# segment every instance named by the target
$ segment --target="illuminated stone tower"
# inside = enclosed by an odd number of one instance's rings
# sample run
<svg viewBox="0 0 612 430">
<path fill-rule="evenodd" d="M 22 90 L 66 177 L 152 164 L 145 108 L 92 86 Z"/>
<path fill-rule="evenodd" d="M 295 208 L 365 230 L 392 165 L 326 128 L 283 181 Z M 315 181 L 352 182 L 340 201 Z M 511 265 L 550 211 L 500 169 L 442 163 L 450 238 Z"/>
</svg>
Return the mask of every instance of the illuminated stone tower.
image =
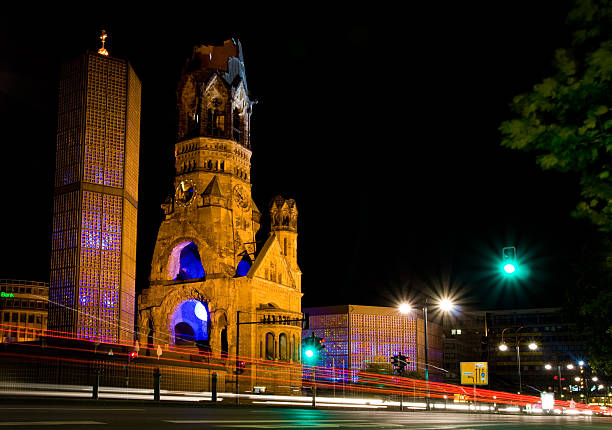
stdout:
<svg viewBox="0 0 612 430">
<path fill-rule="evenodd" d="M 211 351 L 215 353 L 236 353 L 236 321 L 239 313 L 241 322 L 270 321 L 267 325 L 252 324 L 240 326 L 240 356 L 298 362 L 301 337 L 301 324 L 281 321 L 301 318 L 301 273 L 297 264 L 297 209 L 294 200 L 275 199 L 272 207 L 290 217 L 281 220 L 260 250 L 255 247 L 255 235 L 259 228 L 261 215 L 251 196 L 250 169 L 251 152 L 250 125 L 252 106 L 248 93 L 241 44 L 229 39 L 221 46 L 197 46 L 184 68 L 177 88 L 178 137 L 175 147 L 175 165 L 174 192 L 162 206 L 166 217 L 160 226 L 152 261 L 150 285 L 139 298 L 141 342 Z M 251 375 L 253 384 L 257 377 L 254 371 Z M 294 381 L 299 385 L 299 371 Z"/>
<path fill-rule="evenodd" d="M 133 339 L 135 307 L 135 270 L 140 131 L 141 83 L 128 62 L 110 56 L 104 46 L 107 35 L 102 32 L 102 47 L 97 53 L 89 52 L 62 66 L 60 79 L 53 224 L 50 275 L 50 304 L 49 329 L 75 334 L 81 338 L 107 342 L 129 341 Z"/>
</svg>

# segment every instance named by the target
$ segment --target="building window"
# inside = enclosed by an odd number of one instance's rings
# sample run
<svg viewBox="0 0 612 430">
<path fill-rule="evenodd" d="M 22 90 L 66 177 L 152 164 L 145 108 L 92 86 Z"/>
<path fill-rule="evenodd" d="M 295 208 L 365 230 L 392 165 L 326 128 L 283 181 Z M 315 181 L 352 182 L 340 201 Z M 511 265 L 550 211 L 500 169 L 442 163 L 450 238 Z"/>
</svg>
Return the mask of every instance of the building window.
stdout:
<svg viewBox="0 0 612 430">
<path fill-rule="evenodd" d="M 279 352 L 280 360 L 284 361 L 288 361 L 287 339 L 287 336 L 284 332 L 279 335 Z"/>
<path fill-rule="evenodd" d="M 233 138 L 236 142 L 241 143 L 242 143 L 241 139 L 242 133 L 242 127 L 240 115 L 238 109 L 234 109 L 233 114 Z"/>
<path fill-rule="evenodd" d="M 454 335 L 460 335 L 462 334 L 462 330 L 460 329 L 451 329 L 451 334 Z"/>
<path fill-rule="evenodd" d="M 265 358 L 268 360 L 272 360 L 275 358 L 274 355 L 274 337 L 273 333 L 268 332 L 266 335 L 266 354 Z"/>
</svg>

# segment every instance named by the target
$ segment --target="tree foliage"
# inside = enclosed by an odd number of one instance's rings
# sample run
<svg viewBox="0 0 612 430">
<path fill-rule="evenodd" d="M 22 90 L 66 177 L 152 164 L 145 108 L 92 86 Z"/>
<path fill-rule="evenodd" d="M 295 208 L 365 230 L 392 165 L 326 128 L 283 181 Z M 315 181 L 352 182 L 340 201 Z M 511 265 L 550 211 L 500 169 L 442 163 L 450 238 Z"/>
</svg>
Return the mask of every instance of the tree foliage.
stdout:
<svg viewBox="0 0 612 430">
<path fill-rule="evenodd" d="M 516 117 L 501 123 L 502 145 L 514 149 L 535 152 L 538 164 L 544 169 L 553 169 L 563 172 L 575 172 L 579 177 L 581 188 L 581 198 L 572 214 L 588 219 L 604 232 L 612 232 L 612 40 L 600 40 L 608 34 L 600 29 L 600 25 L 612 23 L 612 8 L 609 1 L 579 1 L 570 13 L 569 18 L 576 28 L 573 45 L 569 48 L 556 50 L 555 58 L 556 73 L 535 85 L 531 92 L 516 96 L 512 102 L 511 108 Z"/>
<path fill-rule="evenodd" d="M 568 48 L 556 50 L 554 57 L 555 73 L 534 86 L 530 92 L 516 96 L 510 106 L 515 117 L 501 123 L 502 145 L 508 148 L 533 152 L 542 169 L 553 169 L 563 172 L 573 172 L 579 178 L 581 196 L 573 213 L 575 217 L 588 219 L 600 232 L 600 236 L 585 245 L 581 259 L 576 266 L 579 276 L 577 288 L 572 292 L 570 309 L 575 309 L 588 336 L 589 362 L 600 371 L 612 374 L 612 258 L 610 235 L 612 231 L 612 0 L 575 0 L 568 16 L 568 23 L 572 28 L 572 40 Z"/>
</svg>

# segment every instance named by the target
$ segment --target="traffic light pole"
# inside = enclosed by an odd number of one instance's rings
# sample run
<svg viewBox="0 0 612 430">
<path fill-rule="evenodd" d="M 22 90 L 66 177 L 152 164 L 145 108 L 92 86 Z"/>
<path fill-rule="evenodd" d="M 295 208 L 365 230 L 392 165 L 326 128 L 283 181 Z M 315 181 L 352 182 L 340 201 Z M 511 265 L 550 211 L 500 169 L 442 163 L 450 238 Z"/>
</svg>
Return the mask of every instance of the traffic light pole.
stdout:
<svg viewBox="0 0 612 430">
<path fill-rule="evenodd" d="M 424 318 L 424 339 L 425 361 L 425 370 L 426 392 L 426 410 L 428 411 L 430 410 L 429 387 L 429 369 L 428 346 L 428 316 L 427 299 L 425 299 L 425 303 L 423 308 Z"/>
<path fill-rule="evenodd" d="M 268 324 L 262 321 L 246 322 L 240 322 L 240 311 L 237 311 L 236 318 L 236 349 L 235 372 L 235 386 L 236 404 L 239 405 L 239 378 L 238 380 L 240 369 L 240 360 L 239 355 L 240 351 L 239 347 L 240 343 L 240 325 L 251 324 Z M 297 322 L 302 322 L 306 321 L 306 317 L 300 319 L 283 320 L 282 323 Z"/>
<path fill-rule="evenodd" d="M 313 370 L 313 378 L 312 397 L 312 407 L 315 408 L 316 408 L 316 392 L 317 388 L 316 383 L 316 366 L 312 366 Z"/>
<path fill-rule="evenodd" d="M 237 311 L 236 328 L 236 352 L 235 375 L 235 395 L 236 393 L 235 401 L 236 405 L 239 405 L 239 353 L 240 331 L 240 311 Z"/>
</svg>

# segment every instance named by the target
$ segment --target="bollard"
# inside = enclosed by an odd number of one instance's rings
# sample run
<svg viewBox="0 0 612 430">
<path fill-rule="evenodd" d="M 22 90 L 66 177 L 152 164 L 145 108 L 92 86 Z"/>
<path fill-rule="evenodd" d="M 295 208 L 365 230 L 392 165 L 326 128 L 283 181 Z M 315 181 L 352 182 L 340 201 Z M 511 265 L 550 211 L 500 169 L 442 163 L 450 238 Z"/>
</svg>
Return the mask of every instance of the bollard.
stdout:
<svg viewBox="0 0 612 430">
<path fill-rule="evenodd" d="M 212 374 L 211 391 L 211 401 L 216 404 L 217 400 L 217 374 L 215 373 Z"/>
<path fill-rule="evenodd" d="M 155 367 L 154 372 L 154 401 L 160 401 L 160 384 L 161 378 L 160 369 Z"/>
<path fill-rule="evenodd" d="M 94 400 L 98 400 L 99 396 L 100 372 L 101 373 L 99 368 L 96 368 L 94 372 L 94 381 L 93 386 L 92 397 Z"/>
</svg>

